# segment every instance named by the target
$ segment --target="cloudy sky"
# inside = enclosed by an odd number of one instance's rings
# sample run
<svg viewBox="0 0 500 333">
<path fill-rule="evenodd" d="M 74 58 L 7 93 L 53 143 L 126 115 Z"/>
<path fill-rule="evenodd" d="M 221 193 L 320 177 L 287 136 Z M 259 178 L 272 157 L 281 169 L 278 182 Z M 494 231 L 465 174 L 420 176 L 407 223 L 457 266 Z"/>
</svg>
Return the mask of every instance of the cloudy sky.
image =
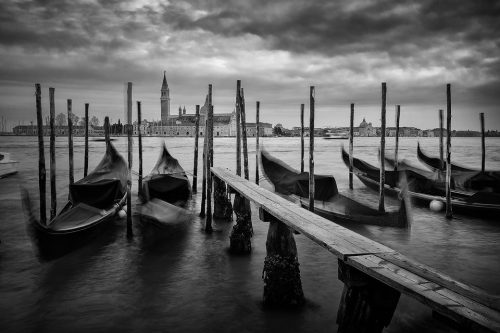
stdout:
<svg viewBox="0 0 500 333">
<path fill-rule="evenodd" d="M 241 78 L 245 93 L 249 121 L 255 118 L 255 100 L 261 100 L 261 120 L 289 127 L 299 125 L 300 104 L 305 102 L 308 115 L 309 86 L 316 86 L 316 126 L 348 126 L 349 103 L 356 103 L 356 124 L 364 117 L 376 126 L 380 124 L 381 82 L 388 82 L 388 126 L 394 125 L 394 104 L 402 104 L 401 125 L 432 129 L 438 125 L 437 109 L 446 108 L 445 83 L 452 83 L 453 127 L 459 129 L 479 129 L 479 112 L 485 112 L 487 129 L 500 129 L 500 2 L 495 0 L 453 1 L 381 1 L 359 0 L 340 1 L 274 0 L 201 0 L 175 1 L 61 0 L 31 1 L 1 0 L 0 5 L 0 114 L 12 122 L 35 120 L 34 83 L 41 83 L 44 113 L 48 112 L 48 87 L 56 88 L 56 112 L 65 112 L 66 99 L 73 98 L 74 114 L 83 115 L 84 102 L 90 103 L 90 111 L 101 119 L 108 114 L 114 122 L 124 115 L 124 82 L 131 81 L 134 85 L 133 99 L 142 101 L 144 118 L 160 119 L 160 89 L 163 71 L 167 72 L 173 110 L 185 105 L 188 112 L 193 112 L 195 104 L 203 104 L 208 84 L 213 83 L 215 112 L 233 111 L 236 80 Z"/>
</svg>

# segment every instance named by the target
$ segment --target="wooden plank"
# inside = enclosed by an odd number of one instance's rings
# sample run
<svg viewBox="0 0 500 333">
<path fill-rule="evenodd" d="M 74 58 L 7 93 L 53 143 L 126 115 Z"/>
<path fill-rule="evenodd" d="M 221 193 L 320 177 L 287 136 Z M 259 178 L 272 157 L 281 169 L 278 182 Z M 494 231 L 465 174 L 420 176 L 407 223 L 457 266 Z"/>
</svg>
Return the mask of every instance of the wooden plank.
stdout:
<svg viewBox="0 0 500 333">
<path fill-rule="evenodd" d="M 295 204 L 267 190 L 247 181 L 235 175 L 230 171 L 219 167 L 217 168 L 212 168 L 212 172 L 243 196 L 261 206 L 266 212 L 279 219 L 292 228 L 304 234 L 339 257 L 344 259 L 348 256 L 370 253 L 393 252 L 393 250 L 336 224 L 302 208 Z"/>
<path fill-rule="evenodd" d="M 438 312 L 455 320 L 466 329 L 471 331 L 488 332 L 500 332 L 500 313 L 465 297 L 432 282 L 428 281 L 424 278 L 378 257 L 378 255 L 367 255 L 365 256 L 356 256 L 347 258 L 347 263 L 397 290 L 418 300 Z"/>
<path fill-rule="evenodd" d="M 500 310 L 500 297 L 498 296 L 488 294 L 487 292 L 479 288 L 457 281 L 451 277 L 439 272 L 433 268 L 415 261 L 397 252 L 386 254 L 378 254 L 377 256 L 409 271 L 424 277 L 428 280 L 443 286 L 457 293 L 465 296 L 479 303 L 497 310 Z"/>
</svg>

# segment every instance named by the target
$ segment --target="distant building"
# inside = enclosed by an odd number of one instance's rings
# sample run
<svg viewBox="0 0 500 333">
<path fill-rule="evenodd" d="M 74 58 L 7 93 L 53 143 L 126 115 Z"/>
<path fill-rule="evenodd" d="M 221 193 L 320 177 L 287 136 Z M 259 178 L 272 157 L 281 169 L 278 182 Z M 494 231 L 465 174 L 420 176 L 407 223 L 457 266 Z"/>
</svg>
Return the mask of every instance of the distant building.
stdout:
<svg viewBox="0 0 500 333">
<path fill-rule="evenodd" d="M 38 127 L 35 125 L 21 125 L 13 127 L 13 132 L 15 135 L 26 136 L 34 136 L 38 135 Z M 97 136 L 104 135 L 103 126 L 95 126 L 89 125 L 89 136 Z M 64 136 L 68 135 L 68 126 L 54 126 L 55 136 Z M 85 126 L 73 126 L 72 130 L 73 136 L 85 136 Z M 43 125 L 43 136 L 50 136 L 50 125 Z"/>
</svg>

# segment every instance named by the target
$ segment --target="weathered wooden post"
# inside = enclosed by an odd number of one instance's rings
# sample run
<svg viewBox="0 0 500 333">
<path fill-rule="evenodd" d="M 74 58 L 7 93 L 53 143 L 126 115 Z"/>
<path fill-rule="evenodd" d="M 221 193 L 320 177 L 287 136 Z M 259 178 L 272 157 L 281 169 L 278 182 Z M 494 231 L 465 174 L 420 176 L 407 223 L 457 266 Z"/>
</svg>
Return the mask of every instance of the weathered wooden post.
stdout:
<svg viewBox="0 0 500 333">
<path fill-rule="evenodd" d="M 51 220 L 56 216 L 57 210 L 57 205 L 56 182 L 56 169 L 55 146 L 55 112 L 54 93 L 55 89 L 51 87 L 49 90 L 50 112 L 50 177 L 51 197 L 50 220 Z"/>
<path fill-rule="evenodd" d="M 205 217 L 205 212 L 206 194 L 206 190 L 207 160 L 207 143 L 208 145 L 207 136 L 207 132 L 208 126 L 207 119 L 205 119 L 204 141 L 203 148 L 203 152 L 202 157 L 203 161 L 202 180 L 202 197 L 201 208 L 199 216 L 201 217 Z"/>
<path fill-rule="evenodd" d="M 234 253 L 242 254 L 251 253 L 251 244 L 250 240 L 253 234 L 253 228 L 251 222 L 250 202 L 238 193 L 235 193 L 233 208 L 236 218 L 236 223 L 233 227 L 230 237 L 230 251 Z M 244 122 L 244 103 L 243 92 L 241 88 L 241 82 L 239 79 L 237 82 L 236 110 L 237 128 L 237 175 L 241 177 L 241 139 L 240 141 L 242 122 Z M 247 177 L 248 168 L 245 172 Z M 246 132 L 244 127 L 242 131 Z"/>
<path fill-rule="evenodd" d="M 310 90 L 310 121 L 309 132 L 310 132 L 309 136 L 310 140 L 309 155 L 309 211 L 314 212 L 315 187 L 314 170 L 314 135 L 315 137 L 314 128 L 314 124 L 315 102 L 315 87 L 311 85 Z"/>
<path fill-rule="evenodd" d="M 69 160 L 69 184 L 73 184 L 74 183 L 74 179 L 73 146 L 73 134 L 72 113 L 72 100 L 68 98 L 67 102 L 67 106 L 68 128 L 68 138 Z"/>
<path fill-rule="evenodd" d="M 194 157 L 193 176 L 192 193 L 197 193 L 197 182 L 198 162 L 198 153 L 199 131 L 199 127 L 200 115 L 199 113 L 200 109 L 200 105 L 196 105 L 195 126 L 195 134 L 194 153 Z"/>
<path fill-rule="evenodd" d="M 385 174 L 385 142 L 386 120 L 386 94 L 387 90 L 385 82 L 382 82 L 382 96 L 381 119 L 381 135 L 380 158 L 380 166 L 379 189 L 379 209 L 380 213 L 385 211 L 384 196 Z"/>
<path fill-rule="evenodd" d="M 484 113 L 480 113 L 481 132 L 481 137 L 482 151 L 482 155 L 481 170 L 484 174 L 485 170 L 485 134 L 484 117 Z"/>
<path fill-rule="evenodd" d="M 304 172 L 304 106 L 306 105 L 302 104 L 301 105 L 301 110 L 300 114 L 301 128 L 300 134 L 301 138 L 301 173 Z"/>
<path fill-rule="evenodd" d="M 292 232 L 288 226 L 260 208 L 259 213 L 261 220 L 270 222 L 268 232 L 266 243 L 266 257 L 264 263 L 263 273 L 264 287 L 264 304 L 271 306 L 278 305 L 276 306 L 297 307 L 302 306 L 305 302 L 303 291 L 301 283 L 300 272 L 296 244 Z"/>
<path fill-rule="evenodd" d="M 106 148 L 107 150 L 110 143 L 110 134 L 109 121 L 109 117 L 106 116 L 105 118 L 104 129 L 104 133 Z"/>
<path fill-rule="evenodd" d="M 447 83 L 447 88 L 446 92 L 447 96 L 447 151 L 446 172 L 446 218 L 452 218 L 451 193 L 451 85 Z"/>
<path fill-rule="evenodd" d="M 143 163 L 142 156 L 142 143 L 141 114 L 141 101 L 137 101 L 138 126 L 138 132 L 139 164 L 138 187 L 138 194 L 141 195 L 142 193 L 142 184 L 143 168 L 142 161 Z"/>
<path fill-rule="evenodd" d="M 36 104 L 37 120 L 38 136 L 39 158 L 39 183 L 40 205 L 40 219 L 41 223 L 45 225 L 47 224 L 46 215 L 46 176 L 45 157 L 44 152 L 43 129 L 42 109 L 41 102 L 41 87 L 39 83 L 35 84 L 36 90 Z"/>
<path fill-rule="evenodd" d="M 242 142 L 243 146 L 244 172 L 244 176 L 246 180 L 249 180 L 248 154 L 247 135 L 246 119 L 246 115 L 244 97 L 244 92 L 242 87 L 241 89 L 241 108 L 240 106 L 241 114 L 241 120 Z"/>
<path fill-rule="evenodd" d="M 259 114 L 260 112 L 260 101 L 257 101 L 256 104 L 256 168 L 255 181 L 258 186 L 259 184 L 259 146 L 260 126 Z"/>
<path fill-rule="evenodd" d="M 395 310 L 400 296 L 400 292 L 387 286 L 383 283 L 350 266 L 340 259 L 338 261 L 338 275 L 340 280 L 345 283 L 340 304 L 337 315 L 338 332 L 347 333 L 367 332 L 374 333 L 382 332 L 383 328 L 388 326 Z"/>
<path fill-rule="evenodd" d="M 131 175 L 132 163 L 132 148 L 133 144 L 132 139 L 132 82 L 128 82 L 127 87 L 127 127 L 128 149 L 128 168 L 127 191 L 127 237 L 130 238 L 133 236 L 132 223 L 132 207 L 131 203 L 132 179 Z M 108 122 L 108 128 L 109 126 L 109 120 Z"/>
<path fill-rule="evenodd" d="M 349 189 L 353 190 L 353 138 L 354 134 L 353 130 L 354 126 L 354 103 L 351 103 L 350 108 L 350 121 L 349 142 Z"/>
<path fill-rule="evenodd" d="M 208 103 L 207 126 L 206 133 L 208 137 L 207 162 L 206 176 L 207 178 L 207 184 L 206 205 L 207 203 L 206 211 L 205 232 L 209 233 L 213 231 L 212 224 L 212 178 L 211 169 L 213 157 L 213 116 L 212 93 L 212 84 L 209 84 L 208 89 Z"/>
<path fill-rule="evenodd" d="M 394 170 L 397 171 L 398 167 L 398 159 L 399 139 L 399 134 L 400 126 L 399 128 L 400 116 L 400 105 L 397 105 L 396 108 L 396 129 L 395 148 L 395 161 Z"/>
<path fill-rule="evenodd" d="M 88 123 L 89 123 L 88 119 L 89 103 L 85 103 L 85 139 L 84 158 L 84 177 L 86 177 L 88 173 L 88 152 L 89 148 L 88 143 Z"/>
<path fill-rule="evenodd" d="M 439 145 L 440 165 L 440 171 L 444 171 L 445 170 L 444 159 L 444 146 L 443 139 L 444 135 L 443 124 L 443 111 L 441 108 L 439 111 L 439 123 L 440 129 L 439 134 L 440 132 L 439 140 L 440 138 Z"/>
</svg>

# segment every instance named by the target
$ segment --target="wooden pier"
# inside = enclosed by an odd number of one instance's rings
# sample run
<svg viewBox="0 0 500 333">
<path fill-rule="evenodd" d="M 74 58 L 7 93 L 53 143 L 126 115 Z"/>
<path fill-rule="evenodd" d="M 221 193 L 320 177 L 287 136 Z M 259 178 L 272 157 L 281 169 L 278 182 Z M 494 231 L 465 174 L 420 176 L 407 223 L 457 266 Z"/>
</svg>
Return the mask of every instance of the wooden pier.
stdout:
<svg viewBox="0 0 500 333">
<path fill-rule="evenodd" d="M 411 297 L 428 306 L 435 312 L 456 323 L 460 332 L 500 332 L 500 300 L 475 287 L 460 282 L 425 265 L 408 258 L 392 249 L 323 218 L 223 168 L 213 167 L 210 172 L 224 182 L 237 193 L 256 204 L 266 221 L 277 221 L 306 236 L 338 257 L 339 267 L 339 277 L 345 284 L 337 319 L 339 326 L 339 332 L 381 332 L 390 322 L 401 293 Z"/>
</svg>

